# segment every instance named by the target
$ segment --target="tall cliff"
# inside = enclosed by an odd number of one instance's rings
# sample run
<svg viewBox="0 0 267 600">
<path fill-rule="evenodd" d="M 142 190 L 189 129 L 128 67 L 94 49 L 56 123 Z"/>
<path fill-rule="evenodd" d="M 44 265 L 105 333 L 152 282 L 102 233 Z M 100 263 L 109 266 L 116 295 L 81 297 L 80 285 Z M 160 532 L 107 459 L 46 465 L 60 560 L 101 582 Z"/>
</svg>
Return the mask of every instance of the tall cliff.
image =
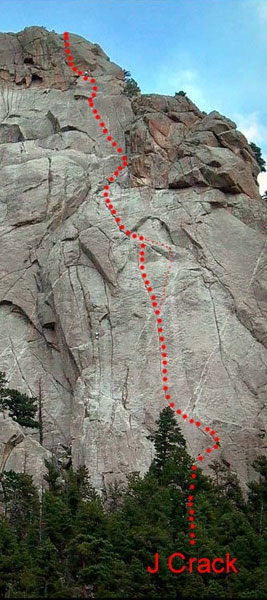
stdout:
<svg viewBox="0 0 267 600">
<path fill-rule="evenodd" d="M 106 141 L 88 105 L 89 84 L 69 67 L 62 36 L 35 26 L 17 34 L 0 34 L 0 369 L 6 373 L 10 386 L 39 398 L 43 428 L 42 444 L 38 433 L 21 427 L 6 415 L 1 414 L 0 433 L 2 469 L 26 470 L 40 480 L 44 459 L 55 448 L 71 447 L 73 465 L 87 464 L 97 489 L 132 471 L 146 471 L 154 453 L 147 437 L 166 401 L 162 393 L 161 367 L 155 318 L 138 267 L 138 246 L 119 229 L 103 200 L 103 188 L 119 160 Z M 93 72 L 99 89 L 96 104 L 110 132 L 128 157 L 128 165 L 112 186 L 112 198 L 129 229 L 171 247 L 173 259 L 163 310 L 169 362 L 168 370 L 171 393 L 184 412 L 217 430 L 221 440 L 217 457 L 225 458 L 244 483 L 250 476 L 250 465 L 255 455 L 266 453 L 267 311 L 266 206 L 259 194 L 257 183 L 258 167 L 247 141 L 233 122 L 216 112 L 205 115 L 190 100 L 183 96 L 138 95 L 131 102 L 125 94 L 122 69 L 110 61 L 100 47 L 72 33 L 69 37 L 73 59 L 79 69 Z M 167 267 L 167 253 L 161 245 L 148 248 L 147 265 L 154 291 L 160 295 Z M 207 447 L 207 434 L 186 422 L 180 422 L 190 451 L 195 457 Z"/>
</svg>

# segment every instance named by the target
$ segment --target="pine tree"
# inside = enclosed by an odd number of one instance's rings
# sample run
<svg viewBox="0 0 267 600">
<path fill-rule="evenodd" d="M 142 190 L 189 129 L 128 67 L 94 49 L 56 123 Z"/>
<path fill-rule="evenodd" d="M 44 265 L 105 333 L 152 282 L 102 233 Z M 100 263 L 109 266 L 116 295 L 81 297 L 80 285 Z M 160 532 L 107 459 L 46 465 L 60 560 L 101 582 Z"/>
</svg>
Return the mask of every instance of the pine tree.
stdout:
<svg viewBox="0 0 267 600">
<path fill-rule="evenodd" d="M 133 78 L 129 78 L 131 79 L 128 79 L 124 88 L 124 94 L 128 96 L 130 98 L 132 98 L 140 93 L 140 88 L 137 83 Z"/>
<path fill-rule="evenodd" d="M 177 95 L 181 96 L 186 97 L 186 92 L 185 92 L 182 90 L 178 91 L 180 92 L 175 92 L 175 95 Z"/>
<path fill-rule="evenodd" d="M 6 386 L 7 381 L 3 372 L 0 372 L 0 410 L 8 410 L 11 417 L 22 426 L 34 428 L 39 428 L 39 423 L 33 419 L 37 411 L 37 398 L 32 398 L 14 389 L 8 389 Z"/>
<path fill-rule="evenodd" d="M 16 580 L 16 565 L 14 559 L 16 548 L 16 538 L 14 532 L 11 527 L 11 525 L 5 517 L 0 516 L 0 594 L 1 598 L 5 598 L 8 590 L 11 590 Z"/>
<path fill-rule="evenodd" d="M 1 485 L 2 489 L 0 493 L 0 501 L 4 503 L 5 509 L 5 513 L 9 518 L 18 535 L 24 535 L 27 531 L 28 526 L 37 517 L 39 504 L 37 491 L 34 485 L 33 486 L 32 476 L 22 473 L 17 473 L 12 470 L 8 471 L 4 471 L 1 475 Z"/>
<path fill-rule="evenodd" d="M 232 502 L 235 506 L 244 508 L 245 503 L 242 491 L 238 480 L 237 475 L 230 470 L 230 466 L 226 467 L 218 461 L 214 461 L 213 463 L 209 465 L 214 474 L 213 482 L 216 483 L 216 489 L 221 499 L 222 498 L 226 498 Z"/>
<path fill-rule="evenodd" d="M 40 597 L 50 598 L 51 597 L 59 597 L 54 594 L 62 589 L 62 585 L 61 568 L 58 551 L 55 545 L 51 541 L 49 537 L 47 537 L 38 549 L 36 560 L 36 591 Z"/>
<path fill-rule="evenodd" d="M 155 457 L 150 468 L 150 473 L 155 475 L 163 484 L 172 484 L 183 490 L 187 488 L 190 472 L 190 467 L 194 464 L 186 450 L 186 442 L 175 419 L 174 412 L 167 406 L 161 413 L 159 418 L 156 422 L 158 428 L 155 433 L 148 436 L 148 439 L 154 443 L 155 449 Z"/>
<path fill-rule="evenodd" d="M 249 145 L 253 152 L 256 160 L 260 168 L 261 172 L 266 172 L 266 161 L 263 159 L 262 154 L 261 148 L 256 145 L 255 143 L 251 142 Z"/>
<path fill-rule="evenodd" d="M 60 482 L 60 470 L 54 453 L 53 453 L 51 461 L 49 461 L 45 459 L 45 464 L 47 471 L 45 475 L 44 476 L 44 480 L 48 483 L 49 491 L 54 493 L 58 493 L 63 490 L 62 489 L 62 482 Z"/>
<path fill-rule="evenodd" d="M 126 83 L 131 77 L 131 75 L 130 71 L 124 69 L 123 72 L 123 79 Z"/>
<path fill-rule="evenodd" d="M 83 502 L 94 500 L 98 501 L 97 500 L 97 495 L 90 481 L 90 478 L 88 470 L 85 466 L 80 466 L 75 472 L 72 467 L 65 473 L 65 491 L 68 505 L 70 510 L 72 514 L 76 514 L 78 509 Z"/>
<path fill-rule="evenodd" d="M 1 499 L 6 505 L 6 518 L 0 516 L 0 595 L 4 598 L 87 598 L 140 599 L 187 600 L 195 598 L 235 598 L 259 600 L 267 595 L 266 561 L 267 557 L 267 524 L 266 520 L 267 476 L 267 457 L 258 457 L 253 466 L 259 474 L 259 480 L 249 484 L 249 499 L 247 503 L 240 495 L 239 482 L 231 471 L 218 463 L 213 464 L 214 480 L 204 475 L 199 467 L 196 472 L 194 500 L 197 540 L 197 548 L 189 545 L 188 519 L 186 513 L 187 479 L 192 462 L 186 451 L 185 441 L 172 411 L 164 409 L 158 419 L 156 432 L 150 436 L 155 445 L 155 459 L 145 476 L 135 473 L 128 477 L 128 486 L 120 495 L 120 503 L 110 512 L 105 511 L 103 502 L 91 485 L 88 471 L 83 467 L 74 472 L 70 466 L 65 468 L 57 464 L 55 457 L 47 466 L 46 482 L 49 488 L 43 493 L 42 512 L 42 535 L 39 535 L 39 511 L 37 491 L 30 477 L 13 471 L 3 473 Z M 182 551 L 185 556 L 222 557 L 229 551 L 230 556 L 238 558 L 238 574 L 203 575 L 196 572 L 176 576 L 168 569 L 167 558 L 176 551 Z M 147 571 L 147 565 L 153 565 L 156 551 L 160 556 L 160 568 L 158 574 L 152 575 Z"/>
<path fill-rule="evenodd" d="M 248 504 L 252 521 L 253 522 L 257 532 L 260 536 L 265 535 L 267 539 L 267 456 L 258 456 L 256 460 L 252 464 L 252 466 L 259 475 L 258 481 L 253 481 L 248 484 L 249 490 Z"/>
</svg>

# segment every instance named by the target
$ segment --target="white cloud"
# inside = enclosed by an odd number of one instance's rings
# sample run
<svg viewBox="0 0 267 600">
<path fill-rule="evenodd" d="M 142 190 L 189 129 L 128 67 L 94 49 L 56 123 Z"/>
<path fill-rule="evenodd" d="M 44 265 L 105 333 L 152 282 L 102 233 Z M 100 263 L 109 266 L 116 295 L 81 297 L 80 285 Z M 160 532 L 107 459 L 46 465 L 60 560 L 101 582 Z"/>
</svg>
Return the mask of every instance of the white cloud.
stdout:
<svg viewBox="0 0 267 600">
<path fill-rule="evenodd" d="M 171 85 L 174 90 L 174 92 L 182 90 L 186 92 L 187 96 L 198 106 L 203 109 L 204 104 L 206 107 L 206 100 L 205 95 L 202 89 L 200 84 L 198 75 L 196 71 L 186 69 L 172 73 L 168 78 L 168 84 Z"/>
<path fill-rule="evenodd" d="M 263 125 L 260 121 L 259 112 L 254 112 L 245 116 L 240 114 L 233 115 L 234 120 L 236 121 L 237 127 L 246 137 L 249 142 L 253 142 L 261 146 L 263 145 L 265 151 L 267 148 L 267 127 Z M 261 172 L 258 176 L 258 182 L 261 196 L 267 189 L 267 173 Z M 262 155 L 267 165 L 267 159 L 263 151 Z"/>
<path fill-rule="evenodd" d="M 259 112 L 254 112 L 247 115 L 238 114 L 232 115 L 237 124 L 237 128 L 245 135 L 249 142 L 253 142 L 257 144 L 263 142 L 267 141 L 267 127 L 263 125 L 260 121 Z"/>
<path fill-rule="evenodd" d="M 267 5 L 265 0 L 258 0 L 255 4 L 256 11 L 260 19 L 264 21 L 267 21 Z"/>
<path fill-rule="evenodd" d="M 267 21 L 267 4 L 266 0 L 254 0 L 251 4 L 253 11 L 253 16 L 251 15 L 252 20 L 255 15 L 255 21 L 258 29 L 257 42 L 258 47 L 261 42 L 264 46 L 263 51 L 264 53 L 267 39 L 267 34 L 266 36 L 267 28 L 266 29 Z"/>
<path fill-rule="evenodd" d="M 168 76 L 169 82 L 172 84 L 176 84 L 180 82 L 181 80 L 185 82 L 186 84 L 189 83 L 196 82 L 198 76 L 196 70 L 185 69 L 183 70 L 177 71 Z"/>
<path fill-rule="evenodd" d="M 172 95 L 181 90 L 185 91 L 188 97 L 202 110 L 210 111 L 212 108 L 207 99 L 201 84 L 200 76 L 196 70 L 192 69 L 183 69 L 179 70 L 172 68 L 170 64 L 166 65 L 161 65 L 160 71 L 157 75 L 157 81 L 154 90 L 157 93 Z"/>
<path fill-rule="evenodd" d="M 257 180 L 258 178 L 259 190 L 261 195 L 263 195 L 267 190 L 267 173 L 262 172 L 262 173 L 259 174 Z"/>
</svg>

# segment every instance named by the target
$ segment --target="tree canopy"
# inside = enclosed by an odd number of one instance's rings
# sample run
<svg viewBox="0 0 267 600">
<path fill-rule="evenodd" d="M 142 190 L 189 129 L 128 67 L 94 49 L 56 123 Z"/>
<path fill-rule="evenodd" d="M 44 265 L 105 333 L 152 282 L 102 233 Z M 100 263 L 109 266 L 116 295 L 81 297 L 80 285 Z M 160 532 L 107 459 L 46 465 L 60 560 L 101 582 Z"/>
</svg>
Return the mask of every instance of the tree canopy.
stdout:
<svg viewBox="0 0 267 600">
<path fill-rule="evenodd" d="M 39 428 L 39 423 L 34 418 L 37 411 L 37 399 L 33 398 L 14 389 L 6 388 L 7 381 L 3 372 L 0 372 L 0 411 L 8 410 L 8 414 L 19 424 L 26 427 Z"/>
<path fill-rule="evenodd" d="M 259 167 L 260 167 L 261 172 L 266 172 L 266 161 L 263 159 L 262 154 L 261 148 L 256 145 L 256 144 L 252 142 L 249 144 L 254 154 L 254 155 Z"/>
<path fill-rule="evenodd" d="M 187 509 L 188 475 L 192 461 L 187 451 L 185 439 L 172 411 L 168 407 L 160 414 L 155 431 L 148 436 L 155 448 L 155 457 L 145 476 L 133 472 L 124 484 L 117 482 L 110 491 L 112 502 L 96 492 L 91 483 L 88 470 L 82 466 L 74 472 L 72 466 L 63 467 L 53 458 L 45 463 L 47 471 L 41 489 L 37 489 L 28 473 L 3 472 L 0 481 L 0 501 L 4 509 L 0 522 L 0 592 L 2 598 L 45 598 L 144 599 L 187 600 L 197 598 L 261 599 L 267 596 L 266 560 L 267 556 L 267 457 L 259 456 L 253 465 L 258 476 L 257 480 L 250 483 L 248 498 L 244 497 L 236 475 L 227 467 L 218 461 L 212 463 L 211 476 L 207 477 L 198 467 L 194 502 L 197 543 L 195 547 L 189 545 Z M 202 574 L 197 572 L 175 575 L 168 567 L 168 559 L 174 552 L 181 552 L 187 557 L 224 557 L 226 552 L 237 559 L 238 574 Z M 155 553 L 159 553 L 159 571 L 154 574 L 149 573 L 147 567 L 153 566 Z"/>
</svg>

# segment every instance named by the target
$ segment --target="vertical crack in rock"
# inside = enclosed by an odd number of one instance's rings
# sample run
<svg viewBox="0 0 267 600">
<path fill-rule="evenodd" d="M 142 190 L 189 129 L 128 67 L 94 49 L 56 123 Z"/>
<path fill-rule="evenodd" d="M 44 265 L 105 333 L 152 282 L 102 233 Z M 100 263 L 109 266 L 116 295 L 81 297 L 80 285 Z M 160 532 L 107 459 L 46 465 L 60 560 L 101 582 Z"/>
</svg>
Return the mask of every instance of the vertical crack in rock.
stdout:
<svg viewBox="0 0 267 600">
<path fill-rule="evenodd" d="M 127 407 L 128 391 L 128 384 L 129 370 L 129 366 L 127 366 L 126 369 L 126 373 L 124 383 L 122 389 L 122 403 L 124 408 L 126 409 Z"/>
<path fill-rule="evenodd" d="M 110 363 L 111 383 L 110 381 L 111 389 L 111 393 L 113 392 L 112 385 L 113 385 L 113 381 L 114 357 L 114 347 L 113 330 L 111 318 L 111 313 L 110 294 L 110 290 L 105 280 L 104 283 L 105 296 L 106 298 L 107 313 L 104 317 L 109 325 L 110 337 L 111 344 L 110 351 Z"/>
<path fill-rule="evenodd" d="M 227 358 L 224 352 L 223 347 L 219 324 L 217 319 L 215 303 L 213 298 L 211 286 L 210 285 L 209 291 L 213 309 L 214 317 L 214 321 L 215 321 L 218 338 L 218 349 L 220 356 L 220 358 L 226 372 L 232 387 L 235 391 L 235 400 L 234 398 L 235 405 L 240 404 L 241 411 L 245 411 L 246 422 L 248 422 L 248 415 L 246 414 L 245 407 L 241 405 L 240 399 L 240 395 L 238 392 L 236 384 L 231 374 L 227 365 Z"/>
<path fill-rule="evenodd" d="M 14 357 L 15 363 L 20 373 L 21 377 L 22 380 L 25 386 L 29 389 L 31 394 L 34 395 L 32 390 L 26 380 L 24 375 L 23 374 L 22 369 L 20 364 L 20 360 L 19 360 L 25 352 L 25 348 L 24 346 L 19 354 L 16 353 L 12 338 L 9 336 L 10 345 L 11 347 L 12 353 Z"/>
</svg>

